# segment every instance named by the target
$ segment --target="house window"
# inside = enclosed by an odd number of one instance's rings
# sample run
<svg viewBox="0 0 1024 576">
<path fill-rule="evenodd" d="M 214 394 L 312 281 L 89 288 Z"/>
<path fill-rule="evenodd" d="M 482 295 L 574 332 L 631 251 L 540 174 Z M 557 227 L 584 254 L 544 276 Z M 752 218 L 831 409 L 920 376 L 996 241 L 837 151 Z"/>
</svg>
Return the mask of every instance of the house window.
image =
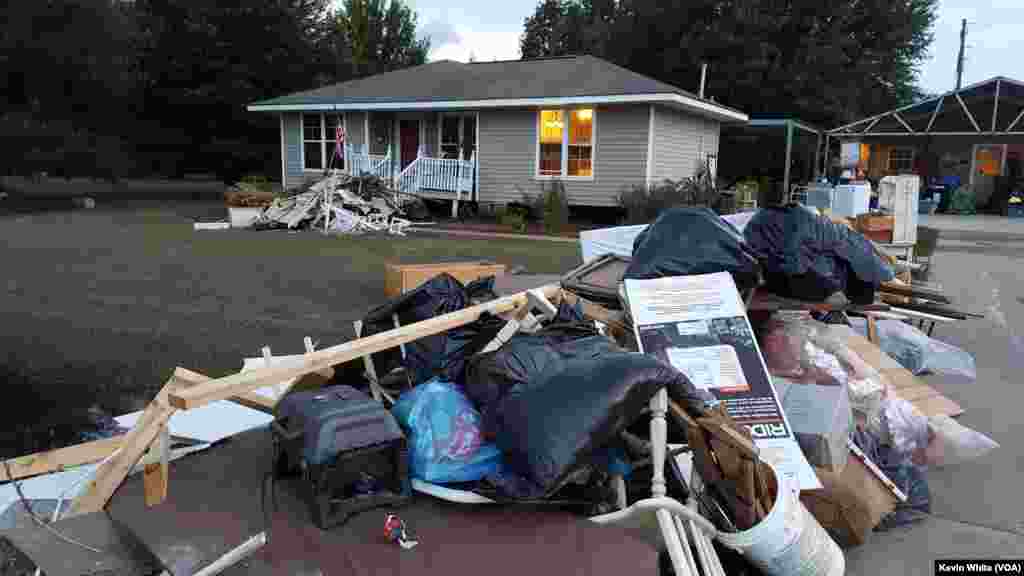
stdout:
<svg viewBox="0 0 1024 576">
<path fill-rule="evenodd" d="M 888 160 L 888 172 L 905 173 L 913 171 L 914 151 L 912 148 L 894 148 L 890 150 Z"/>
<path fill-rule="evenodd" d="M 322 170 L 329 167 L 344 169 L 344 156 L 337 156 L 336 135 L 336 128 L 345 126 L 342 116 L 333 114 L 303 114 L 303 140 L 302 144 L 303 158 L 303 166 L 305 170 Z"/>
<path fill-rule="evenodd" d="M 538 177 L 593 177 L 594 110 L 591 108 L 566 110 L 541 110 L 538 117 L 539 130 L 538 149 Z"/>
<path fill-rule="evenodd" d="M 568 149 L 568 176 L 579 176 L 588 177 L 592 176 L 593 136 L 593 109 L 580 109 L 573 111 L 570 115 Z"/>
<path fill-rule="evenodd" d="M 545 110 L 540 112 L 540 149 L 539 154 L 540 158 L 539 171 L 540 176 L 560 176 L 562 172 L 562 146 L 564 138 L 564 113 L 560 110 Z"/>
<path fill-rule="evenodd" d="M 440 144 L 441 150 L 441 158 L 454 159 L 458 157 L 459 145 L 459 124 L 460 118 L 457 116 L 446 116 L 442 116 L 441 131 L 441 140 Z"/>
</svg>

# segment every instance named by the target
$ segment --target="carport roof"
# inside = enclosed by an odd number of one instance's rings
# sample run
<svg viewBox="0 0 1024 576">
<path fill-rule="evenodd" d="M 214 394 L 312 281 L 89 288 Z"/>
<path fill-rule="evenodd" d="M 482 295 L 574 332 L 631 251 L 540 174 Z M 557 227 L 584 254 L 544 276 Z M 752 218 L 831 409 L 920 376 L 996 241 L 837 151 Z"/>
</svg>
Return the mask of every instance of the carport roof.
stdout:
<svg viewBox="0 0 1024 576">
<path fill-rule="evenodd" d="M 829 135 L 843 137 L 881 136 L 1000 135 L 1024 135 L 1024 82 L 1002 76 L 998 76 L 923 101 L 865 118 L 829 131 Z"/>
</svg>

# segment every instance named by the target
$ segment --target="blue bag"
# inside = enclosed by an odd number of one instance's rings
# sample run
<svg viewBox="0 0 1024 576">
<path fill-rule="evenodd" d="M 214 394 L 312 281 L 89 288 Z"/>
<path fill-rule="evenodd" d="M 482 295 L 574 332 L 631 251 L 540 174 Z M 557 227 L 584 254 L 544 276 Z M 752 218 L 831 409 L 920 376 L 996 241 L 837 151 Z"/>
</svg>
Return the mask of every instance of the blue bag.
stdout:
<svg viewBox="0 0 1024 576">
<path fill-rule="evenodd" d="M 410 474 L 414 477 L 430 483 L 452 483 L 477 481 L 498 471 L 501 461 L 501 454 L 495 444 L 483 444 L 480 415 L 463 393 L 452 383 L 435 378 L 425 382 L 402 394 L 392 409 L 392 413 L 409 435 Z"/>
</svg>

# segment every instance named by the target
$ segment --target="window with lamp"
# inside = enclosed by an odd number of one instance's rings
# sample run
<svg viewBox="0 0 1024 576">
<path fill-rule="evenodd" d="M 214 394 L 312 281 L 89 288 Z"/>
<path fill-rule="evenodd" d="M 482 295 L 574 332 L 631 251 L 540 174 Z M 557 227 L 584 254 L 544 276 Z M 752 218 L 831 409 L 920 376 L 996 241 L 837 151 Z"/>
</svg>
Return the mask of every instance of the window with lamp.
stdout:
<svg viewBox="0 0 1024 576">
<path fill-rule="evenodd" d="M 580 108 L 578 109 L 561 109 L 541 110 L 538 114 L 538 177 L 568 177 L 589 178 L 593 176 L 594 108 Z"/>
<path fill-rule="evenodd" d="M 339 127 L 343 129 L 344 123 L 341 115 L 333 114 L 304 114 L 302 135 L 303 169 L 309 171 L 323 170 L 327 168 L 344 169 L 344 155 L 343 150 L 340 154 L 336 142 L 336 132 Z"/>
<path fill-rule="evenodd" d="M 896 173 L 909 173 L 913 171 L 914 156 L 914 152 L 913 148 L 894 148 L 889 151 L 888 162 L 888 171 Z"/>
</svg>

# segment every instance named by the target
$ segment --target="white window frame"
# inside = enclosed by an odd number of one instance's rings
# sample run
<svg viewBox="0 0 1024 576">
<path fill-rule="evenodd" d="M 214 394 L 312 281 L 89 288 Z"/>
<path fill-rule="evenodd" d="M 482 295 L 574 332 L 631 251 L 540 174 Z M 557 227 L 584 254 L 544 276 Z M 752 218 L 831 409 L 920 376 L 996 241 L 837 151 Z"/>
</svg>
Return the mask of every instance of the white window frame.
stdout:
<svg viewBox="0 0 1024 576">
<path fill-rule="evenodd" d="M 443 112 L 438 115 L 437 132 L 437 145 L 436 158 L 443 158 L 443 130 L 445 118 L 458 118 L 458 123 L 457 134 L 459 142 L 459 150 L 458 157 L 461 161 L 463 151 L 462 142 L 464 134 L 464 130 L 465 118 L 474 118 L 474 113 L 470 112 Z"/>
<path fill-rule="evenodd" d="M 594 181 L 596 176 L 597 140 L 598 129 L 597 124 L 598 111 L 596 106 L 578 106 L 574 107 L 544 107 L 536 110 L 535 133 L 535 162 L 534 179 L 542 181 L 558 180 L 575 181 Z M 576 110 L 585 108 L 592 109 L 591 160 L 591 174 L 587 176 L 568 176 L 569 122 L 569 115 Z M 565 120 L 561 150 L 561 175 L 541 175 L 540 170 L 540 141 L 542 112 L 548 110 L 560 110 Z"/>
<path fill-rule="evenodd" d="M 334 134 L 326 134 L 326 116 L 334 115 L 339 118 L 344 129 L 346 141 L 349 137 L 346 113 L 301 113 L 300 118 L 300 164 L 304 173 L 321 173 L 328 169 L 328 146 L 331 154 L 333 154 L 335 142 Z M 305 164 L 305 150 L 307 141 L 305 137 L 305 116 L 319 116 L 320 122 L 321 140 L 308 140 L 309 143 L 320 143 L 320 152 L 321 168 L 307 168 Z M 347 162 L 347 155 L 343 154 L 342 165 L 334 168 L 345 171 Z"/>
<path fill-rule="evenodd" d="M 912 172 L 916 158 L 916 149 L 912 147 L 901 146 L 899 147 L 894 147 L 889 149 L 888 155 L 886 161 L 886 172 L 899 173 L 903 173 Z M 892 165 L 893 155 L 898 151 L 902 152 L 905 151 L 910 151 L 910 166 L 906 171 L 893 168 Z"/>
</svg>

